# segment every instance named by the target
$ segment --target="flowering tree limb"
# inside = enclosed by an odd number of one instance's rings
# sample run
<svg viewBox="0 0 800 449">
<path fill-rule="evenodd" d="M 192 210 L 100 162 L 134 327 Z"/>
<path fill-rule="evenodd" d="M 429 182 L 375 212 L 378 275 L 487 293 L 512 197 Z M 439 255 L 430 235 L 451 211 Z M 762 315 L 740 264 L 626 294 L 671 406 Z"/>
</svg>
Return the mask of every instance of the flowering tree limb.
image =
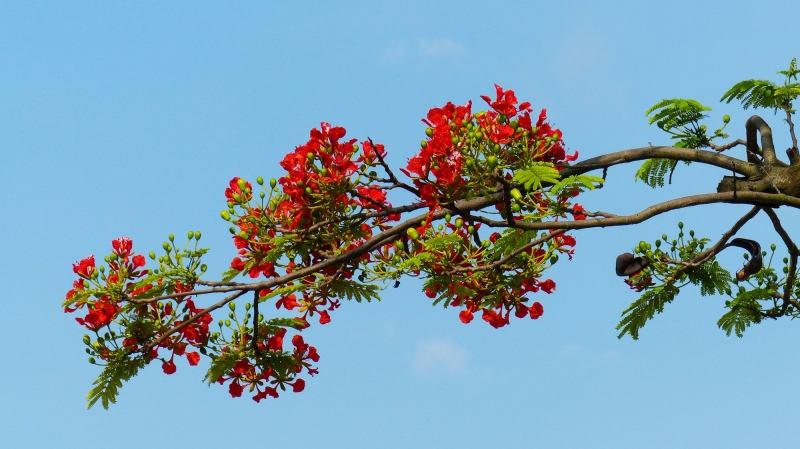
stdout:
<svg viewBox="0 0 800 449">
<path fill-rule="evenodd" d="M 494 328 L 509 325 L 513 317 L 539 319 L 545 307 L 528 296 L 552 293 L 557 285 L 543 274 L 563 257 L 572 258 L 577 242 L 571 232 L 589 228 L 633 225 L 672 210 L 718 203 L 747 204 L 755 206 L 709 247 L 710 239 L 684 233 L 682 222 L 676 239 L 663 235 L 652 244 L 642 241 L 621 259 L 638 261 L 635 269 L 616 270 L 629 278 L 624 281 L 643 295 L 623 313 L 619 334 L 638 338 L 639 330 L 687 285 L 698 285 L 702 294 L 729 295 L 719 327 L 740 336 L 744 328 L 765 318 L 798 317 L 797 247 L 780 223 L 775 207 L 800 208 L 800 157 L 795 147 L 787 151 L 789 164 L 777 159 L 769 126 L 757 115 L 745 123 L 746 139 L 716 145 L 713 140 L 728 137 L 721 128 L 710 135 L 702 121 L 708 108 L 693 100 L 663 100 L 648 111 L 653 122 L 677 140 L 673 146 L 651 146 L 612 153 L 577 162 L 578 154 L 566 152 L 561 131 L 549 125 L 545 109 L 535 117 L 530 103 L 518 101 L 513 91 L 496 86 L 495 97 L 481 96 L 490 109 L 474 112 L 471 103 L 432 108 L 423 120 L 427 127 L 418 152 L 400 170 L 409 180 L 401 181 L 386 161 L 385 147 L 370 140 L 345 140 L 346 130 L 325 123 L 310 132 L 309 140 L 279 162 L 287 175 L 270 181 L 233 178 L 225 192 L 226 204 L 220 215 L 228 224 L 237 253 L 220 279 L 202 279 L 207 269 L 202 259 L 208 249 L 198 247 L 201 233 L 191 231 L 182 250 L 171 234 L 162 255 L 149 252 L 150 262 L 133 251 L 133 241 L 124 237 L 112 241 L 112 251 L 99 266 L 91 255 L 72 266 L 77 277 L 63 305 L 65 311 L 86 313 L 75 320 L 93 334 L 83 337 L 90 362 L 104 367 L 88 398 L 90 406 L 99 401 L 106 407 L 115 401 L 120 384 L 157 359 L 166 375 L 176 372 L 176 356 L 196 366 L 203 356 L 211 362 L 205 381 L 227 385 L 232 397 L 241 397 L 246 387 L 256 402 L 290 388 L 297 393 L 305 388 L 304 374 L 314 376 L 319 355 L 299 334 L 315 321 L 324 326 L 343 300 L 379 300 L 379 291 L 406 276 L 420 277 L 432 303 L 458 309 L 461 322 L 470 323 L 476 314 Z M 584 192 L 603 187 L 609 167 L 643 160 L 637 178 L 654 187 L 661 186 L 680 160 L 718 167 L 733 175 L 723 177 L 716 192 L 671 199 L 628 216 L 587 210 L 575 200 Z M 756 241 L 732 237 L 762 209 L 769 217 L 789 252 L 781 277 L 771 265 L 749 264 L 744 276 L 734 277 L 714 259 L 719 252 L 737 242 Z M 398 188 L 415 196 L 411 203 L 394 207 L 387 195 Z M 720 153 L 740 145 L 746 146 L 745 160 Z M 237 300 L 251 291 L 255 298 L 237 311 Z M 221 301 L 195 304 L 213 294 L 227 294 Z M 750 256 L 760 262 L 762 254 L 753 249 Z M 783 96 L 779 107 L 792 109 Z M 250 282 L 234 281 L 238 277 L 250 277 Z M 588 174 L 602 169 L 602 178 Z"/>
</svg>

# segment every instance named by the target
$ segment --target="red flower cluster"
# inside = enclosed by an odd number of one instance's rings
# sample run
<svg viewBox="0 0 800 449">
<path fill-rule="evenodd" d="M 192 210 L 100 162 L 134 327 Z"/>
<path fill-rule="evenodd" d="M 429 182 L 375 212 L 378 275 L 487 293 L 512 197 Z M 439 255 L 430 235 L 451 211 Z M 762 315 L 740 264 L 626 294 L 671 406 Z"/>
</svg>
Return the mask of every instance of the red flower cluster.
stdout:
<svg viewBox="0 0 800 449">
<path fill-rule="evenodd" d="M 519 104 L 514 92 L 496 85 L 496 100 L 482 96 L 493 110 L 472 114 L 470 102 L 461 107 L 448 102 L 443 108 L 432 108 L 423 121 L 430 127 L 425 131 L 429 138 L 422 143 L 420 152 L 409 160 L 407 167 L 400 170 L 413 179 L 422 199 L 431 207 L 463 198 L 470 189 L 493 189 L 497 181 L 490 176 L 495 167 L 513 167 L 527 161 L 547 162 L 557 164 L 576 160 L 578 154 L 566 155 L 561 137 L 561 130 L 553 129 L 546 121 L 546 110 L 542 110 L 534 127 L 530 116 L 531 106 L 528 102 Z"/>
<path fill-rule="evenodd" d="M 216 380 L 221 386 L 230 381 L 229 392 L 232 397 L 241 397 L 245 388 L 249 386 L 249 390 L 256 392 L 252 399 L 257 402 L 270 396 L 275 398 L 279 397 L 278 389 L 285 390 L 287 385 L 295 392 L 302 392 L 305 387 L 305 380 L 297 376 L 304 370 L 312 376 L 318 373 L 317 369 L 311 367 L 311 362 L 319 362 L 319 356 L 315 348 L 307 344 L 300 335 L 296 335 L 291 339 L 294 349 L 290 352 L 283 349 L 284 339 L 287 329 L 280 329 L 276 332 L 269 333 L 266 326 L 262 328 L 265 332 L 263 340 L 259 341 L 258 345 L 260 353 L 256 358 L 255 365 L 246 359 L 239 359 L 232 369 Z"/>
</svg>

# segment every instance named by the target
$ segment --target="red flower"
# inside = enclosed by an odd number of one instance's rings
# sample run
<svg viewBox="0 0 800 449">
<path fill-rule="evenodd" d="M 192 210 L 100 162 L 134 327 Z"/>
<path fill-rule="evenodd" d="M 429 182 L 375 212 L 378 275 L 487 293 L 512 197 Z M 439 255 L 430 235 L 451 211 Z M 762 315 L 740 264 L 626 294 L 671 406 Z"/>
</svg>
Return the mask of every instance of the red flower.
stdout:
<svg viewBox="0 0 800 449">
<path fill-rule="evenodd" d="M 175 364 L 171 358 L 168 362 L 163 362 L 162 367 L 163 372 L 168 375 L 174 374 L 176 372 L 177 368 Z"/>
<path fill-rule="evenodd" d="M 329 323 L 331 319 L 327 311 L 322 311 L 318 313 L 320 314 L 319 323 L 322 325 Z"/>
<path fill-rule="evenodd" d="M 200 358 L 200 354 L 197 352 L 187 352 L 186 355 L 188 361 L 191 366 L 195 366 L 198 365 Z"/>
<path fill-rule="evenodd" d="M 244 386 L 239 384 L 237 379 L 229 385 L 229 393 L 230 393 L 232 397 L 241 397 L 242 394 L 244 389 Z"/>
<path fill-rule="evenodd" d="M 305 381 L 302 379 L 297 379 L 293 384 L 289 382 L 289 385 L 292 385 L 293 391 L 297 393 L 303 391 L 305 387 Z"/>
<path fill-rule="evenodd" d="M 95 265 L 94 256 L 90 254 L 90 256 L 73 265 L 73 272 L 85 278 L 90 278 L 92 273 L 95 269 Z"/>
<path fill-rule="evenodd" d="M 535 320 L 542 316 L 544 311 L 542 306 L 539 302 L 535 302 L 529 309 L 529 313 L 531 318 Z"/>
<path fill-rule="evenodd" d="M 142 267 L 146 265 L 146 260 L 143 255 L 137 255 L 133 257 L 133 264 L 135 268 L 137 268 Z"/>
<path fill-rule="evenodd" d="M 225 191 L 226 200 L 230 203 L 241 203 L 249 201 L 251 197 L 252 185 L 238 177 L 233 177 L 229 183 L 229 187 Z M 234 198 L 234 194 L 239 197 L 239 202 Z M 244 191 L 241 186 L 241 185 L 244 185 Z"/>
<path fill-rule="evenodd" d="M 126 237 L 121 237 L 112 241 L 113 252 L 117 255 L 121 257 L 125 257 L 131 253 L 132 245 L 132 240 Z"/>
</svg>

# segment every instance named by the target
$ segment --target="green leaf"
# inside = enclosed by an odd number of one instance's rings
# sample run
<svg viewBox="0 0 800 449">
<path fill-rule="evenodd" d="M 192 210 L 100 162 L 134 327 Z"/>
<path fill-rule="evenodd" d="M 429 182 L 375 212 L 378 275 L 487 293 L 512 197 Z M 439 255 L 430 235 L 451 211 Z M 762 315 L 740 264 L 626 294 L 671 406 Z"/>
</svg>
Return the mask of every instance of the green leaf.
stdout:
<svg viewBox="0 0 800 449">
<path fill-rule="evenodd" d="M 359 303 L 365 300 L 370 303 L 373 300 L 380 300 L 380 297 L 378 293 L 381 289 L 378 285 L 372 284 L 365 284 L 355 281 L 338 279 L 330 282 L 330 289 L 337 297 L 349 300 L 354 300 Z"/>
<path fill-rule="evenodd" d="M 761 306 L 758 300 L 772 299 L 772 290 L 757 288 L 754 290 L 739 292 L 736 298 L 728 303 L 730 310 L 721 317 L 717 324 L 729 336 L 734 332 L 740 339 L 743 335 L 744 330 L 752 324 L 757 324 L 761 322 L 762 318 L 760 313 Z"/>
<path fill-rule="evenodd" d="M 717 294 L 724 294 L 732 280 L 730 273 L 719 265 L 717 261 L 713 260 L 705 263 L 687 273 L 689 281 L 695 285 L 700 285 L 701 295 L 705 296 Z"/>
<path fill-rule="evenodd" d="M 543 183 L 557 184 L 560 180 L 560 176 L 558 172 L 551 163 L 537 162 L 525 168 L 517 170 L 514 174 L 513 179 L 516 182 L 522 184 L 526 191 L 532 191 L 541 189 Z"/>
<path fill-rule="evenodd" d="M 656 313 L 662 313 L 665 305 L 673 300 L 679 292 L 678 288 L 671 284 L 658 285 L 652 289 L 646 291 L 641 297 L 622 312 L 622 319 L 616 328 L 621 331 L 617 338 L 621 338 L 626 334 L 630 335 L 634 340 L 638 340 L 640 330 L 648 321 L 654 317 Z"/>
<path fill-rule="evenodd" d="M 696 124 L 698 121 L 707 116 L 702 112 L 711 110 L 711 108 L 703 105 L 695 100 L 678 98 L 676 99 L 665 99 L 648 109 L 645 114 L 647 115 L 654 114 L 649 119 L 650 124 L 656 123 L 658 127 L 667 132 L 673 133 L 672 131 L 677 128 L 683 128 L 691 124 Z"/>
<path fill-rule="evenodd" d="M 204 378 L 204 382 L 210 385 L 218 380 L 222 376 L 233 368 L 243 355 L 235 352 L 225 352 L 212 358 L 209 369 Z"/>
<path fill-rule="evenodd" d="M 424 241 L 424 245 L 425 249 L 435 251 L 439 251 L 448 249 L 451 247 L 462 243 L 463 239 L 460 235 L 456 234 L 448 234 L 441 236 L 432 238 Z"/>
<path fill-rule="evenodd" d="M 649 186 L 653 188 L 664 186 L 665 175 L 673 170 L 677 164 L 676 160 L 661 158 L 657 158 L 653 159 L 649 159 L 644 162 L 635 175 L 635 181 L 642 180 Z"/>
<path fill-rule="evenodd" d="M 493 245 L 493 259 L 499 256 L 504 256 L 518 249 L 537 237 L 537 230 L 531 230 L 521 231 L 517 229 L 506 229 Z"/>
<path fill-rule="evenodd" d="M 146 365 L 144 358 L 130 358 L 123 356 L 119 359 L 110 361 L 93 384 L 94 386 L 87 395 L 87 408 L 90 408 L 100 401 L 104 409 L 108 409 L 110 403 L 115 403 L 123 381 L 128 381 L 137 374 L 140 369 Z"/>
</svg>

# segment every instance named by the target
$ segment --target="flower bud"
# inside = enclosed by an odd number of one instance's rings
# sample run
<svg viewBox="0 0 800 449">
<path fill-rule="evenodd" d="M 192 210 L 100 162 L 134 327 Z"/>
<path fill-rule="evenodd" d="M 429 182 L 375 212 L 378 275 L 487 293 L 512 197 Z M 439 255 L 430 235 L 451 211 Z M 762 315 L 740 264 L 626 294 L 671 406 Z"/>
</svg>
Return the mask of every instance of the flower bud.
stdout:
<svg viewBox="0 0 800 449">
<path fill-rule="evenodd" d="M 487 156 L 486 160 L 490 170 L 493 169 L 494 169 L 497 164 L 497 157 L 493 155 L 488 155 L 490 156 Z"/>
<path fill-rule="evenodd" d="M 89 356 L 88 361 L 91 364 L 95 364 L 96 362 L 95 358 L 94 357 L 90 357 Z"/>
<path fill-rule="evenodd" d="M 470 234 L 474 234 L 475 232 L 475 227 L 471 225 L 469 226 L 468 227 L 468 233 Z"/>
<path fill-rule="evenodd" d="M 518 189 L 514 188 L 515 189 L 511 189 L 510 194 L 514 199 L 518 201 L 522 199 L 522 195 L 520 191 Z"/>
<path fill-rule="evenodd" d="M 513 203 L 511 207 L 512 211 L 515 212 L 520 212 L 521 210 L 521 206 L 517 203 Z"/>
<path fill-rule="evenodd" d="M 773 252 L 775 251 L 777 247 L 776 244 L 772 243 L 770 247 Z"/>
<path fill-rule="evenodd" d="M 433 128 L 431 127 L 427 127 L 425 131 L 425 134 L 429 137 L 433 136 L 434 132 Z"/>
<path fill-rule="evenodd" d="M 246 231 L 242 231 L 237 235 L 244 240 L 248 240 L 250 236 L 249 235 Z"/>
<path fill-rule="evenodd" d="M 455 222 L 455 226 L 457 230 L 458 229 L 462 228 L 463 224 L 463 219 L 459 218 L 457 218 Z"/>
<path fill-rule="evenodd" d="M 231 321 L 226 319 L 224 323 L 226 325 L 224 326 L 230 327 L 231 325 Z"/>
<path fill-rule="evenodd" d="M 206 272 L 208 267 L 207 266 L 206 264 L 202 264 L 200 267 L 201 273 L 202 273 Z"/>
<path fill-rule="evenodd" d="M 552 254 L 550 258 L 550 262 L 551 264 L 555 264 L 558 260 L 559 258 L 557 254 Z"/>
<path fill-rule="evenodd" d="M 153 260 L 157 259 L 156 258 L 156 254 L 155 253 L 151 251 L 150 253 L 149 251 L 149 257 Z"/>
<path fill-rule="evenodd" d="M 420 236 L 417 230 L 413 228 L 409 228 L 407 231 L 407 235 L 413 240 L 417 240 L 419 237 Z"/>
<path fill-rule="evenodd" d="M 421 148 L 423 148 L 423 149 L 427 147 L 427 141 L 423 140 L 420 143 Z"/>
<path fill-rule="evenodd" d="M 192 240 L 194 237 L 194 233 L 193 231 L 189 231 L 187 234 L 187 238 L 190 240 Z"/>
<path fill-rule="evenodd" d="M 234 302 L 230 302 L 229 304 L 228 302 L 228 306 L 231 311 L 235 311 L 235 304 Z"/>
<path fill-rule="evenodd" d="M 728 115 L 724 115 L 723 118 L 723 122 L 726 124 L 730 122 L 730 116 Z"/>
<path fill-rule="evenodd" d="M 243 179 L 241 178 L 239 178 L 237 182 L 237 184 L 240 190 L 244 191 L 247 186 L 247 182 Z"/>
<path fill-rule="evenodd" d="M 405 246 L 403 242 L 401 241 L 397 241 L 395 244 L 396 248 L 399 250 L 404 250 Z"/>
<path fill-rule="evenodd" d="M 259 176 L 256 180 L 257 184 L 262 185 L 263 185 L 264 181 L 263 177 Z"/>
<path fill-rule="evenodd" d="M 270 181 L 270 186 L 271 188 L 275 188 L 277 183 L 276 179 L 272 178 Z"/>
<path fill-rule="evenodd" d="M 232 234 L 236 234 L 236 230 L 233 226 L 229 228 L 229 232 Z"/>
<path fill-rule="evenodd" d="M 162 246 L 165 251 L 169 252 L 171 251 L 171 247 L 169 243 L 164 242 Z"/>
<path fill-rule="evenodd" d="M 449 223 L 452 218 L 450 214 L 446 214 L 445 218 L 445 222 Z"/>
<path fill-rule="evenodd" d="M 91 344 L 91 340 L 89 336 L 90 335 L 84 334 L 83 339 L 84 344 L 89 345 Z"/>
<path fill-rule="evenodd" d="M 684 225 L 683 222 L 679 222 L 678 225 L 679 229 L 683 229 Z"/>
</svg>

